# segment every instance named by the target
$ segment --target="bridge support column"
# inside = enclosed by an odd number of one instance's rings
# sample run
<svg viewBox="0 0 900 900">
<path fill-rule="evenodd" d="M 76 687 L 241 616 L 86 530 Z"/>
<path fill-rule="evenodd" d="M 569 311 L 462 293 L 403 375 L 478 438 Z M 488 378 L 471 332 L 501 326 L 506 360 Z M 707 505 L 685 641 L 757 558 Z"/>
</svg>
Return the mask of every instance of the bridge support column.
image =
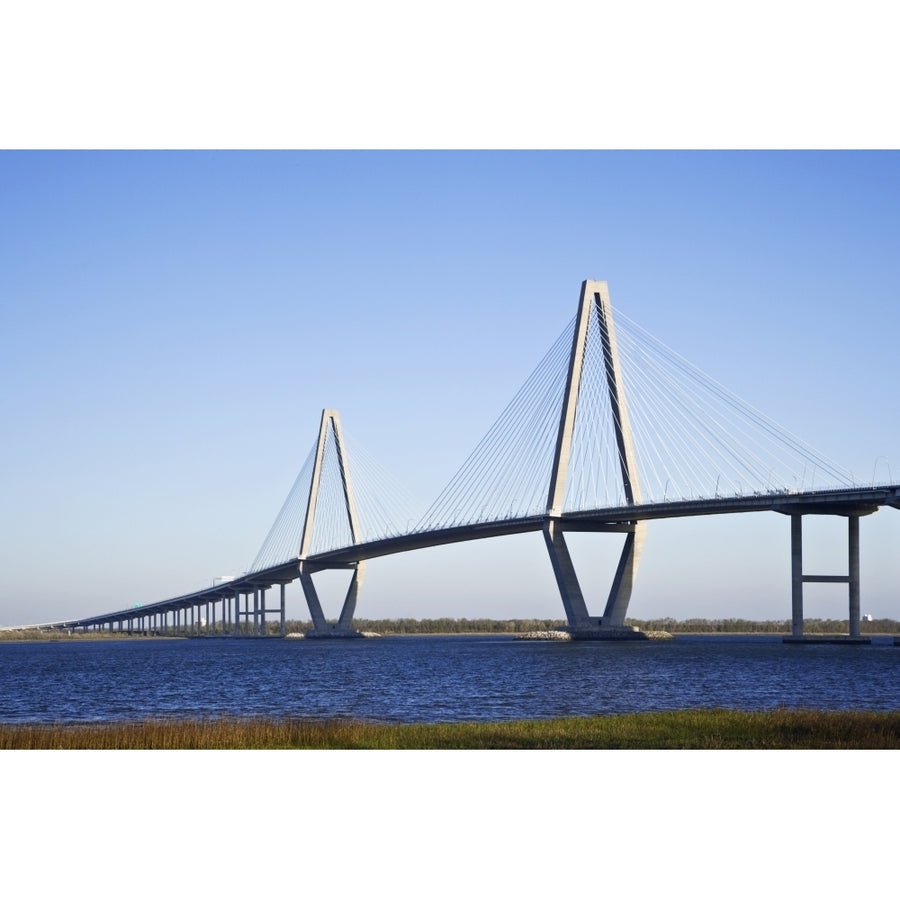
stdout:
<svg viewBox="0 0 900 900">
<path fill-rule="evenodd" d="M 848 636 L 842 639 L 857 642 L 870 642 L 860 634 L 860 606 L 859 517 L 873 510 L 864 509 L 839 513 L 847 516 L 848 524 L 848 575 L 803 575 L 802 533 L 802 512 L 790 512 L 791 523 L 792 624 L 790 637 L 786 641 L 816 640 L 804 638 L 803 583 L 846 583 L 848 587 Z M 833 637 L 820 640 L 842 640 Z"/>
<path fill-rule="evenodd" d="M 301 584 L 313 624 L 313 629 L 324 631 L 327 629 L 327 625 L 313 580 L 311 574 L 302 562 L 300 565 L 300 580 Z"/>
<path fill-rule="evenodd" d="M 848 519 L 848 561 L 849 583 L 849 608 L 848 612 L 849 626 L 849 634 L 851 638 L 860 638 L 860 578 L 859 555 L 859 516 L 851 515 Z"/>
<path fill-rule="evenodd" d="M 590 618 L 560 523 L 556 520 L 550 518 L 543 527 L 543 534 L 570 629 L 599 628 L 599 620 Z"/>
<path fill-rule="evenodd" d="M 644 541 L 646 525 L 643 521 L 632 523 L 625 535 L 625 542 L 603 616 L 596 617 L 589 614 L 566 543 L 562 524 L 551 518 L 544 524 L 543 533 L 566 614 L 569 629 L 573 636 L 582 639 L 642 639 L 647 636 L 634 627 L 625 626 L 624 622 Z"/>
<path fill-rule="evenodd" d="M 359 561 L 353 565 L 353 573 L 337 623 L 327 623 L 312 576 L 305 562 L 300 562 L 300 581 L 313 623 L 313 629 L 307 633 L 307 637 L 358 637 L 362 635 L 351 626 L 357 603 L 358 596 L 365 574 L 365 561 Z"/>
<path fill-rule="evenodd" d="M 624 622 L 632 592 L 645 540 L 647 525 L 645 521 L 636 521 L 634 525 L 634 530 L 626 534 L 626 539 L 602 619 L 602 625 L 605 627 L 624 628 Z"/>
<path fill-rule="evenodd" d="M 365 576 L 365 561 L 359 561 L 355 566 L 338 621 L 338 628 L 344 630 L 352 630 L 352 621 L 355 614 L 359 592 Z"/>
<path fill-rule="evenodd" d="M 280 634 L 283 638 L 286 632 L 285 619 L 285 594 L 286 584 L 282 582 L 280 585 Z"/>
<path fill-rule="evenodd" d="M 799 639 L 803 638 L 803 586 L 802 563 L 802 514 L 791 514 L 791 560 L 792 582 L 792 638 Z"/>
</svg>

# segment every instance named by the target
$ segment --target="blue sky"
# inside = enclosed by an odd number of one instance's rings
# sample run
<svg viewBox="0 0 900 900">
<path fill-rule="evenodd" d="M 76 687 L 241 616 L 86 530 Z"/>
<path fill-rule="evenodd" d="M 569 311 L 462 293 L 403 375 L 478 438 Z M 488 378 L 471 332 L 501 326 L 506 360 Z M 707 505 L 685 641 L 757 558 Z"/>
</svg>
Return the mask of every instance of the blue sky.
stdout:
<svg viewBox="0 0 900 900">
<path fill-rule="evenodd" d="M 575 312 L 581 280 L 606 279 L 615 306 L 749 402 L 866 481 L 900 480 L 894 344 L 900 329 L 900 155 L 896 152 L 577 151 L 7 152 L 0 153 L 0 389 L 0 625 L 53 620 L 165 599 L 249 566 L 314 440 L 322 407 L 338 407 L 346 431 L 427 506 L 499 414 Z M 773 514 L 652 523 L 630 615 L 789 618 L 789 520 Z M 370 563 L 359 616 L 563 616 L 539 534 L 425 551 Z M 898 618 L 900 514 L 888 509 L 862 521 L 862 612 Z M 600 614 L 620 538 L 597 535 L 572 540 L 593 611 Z M 844 520 L 828 519 L 808 525 L 808 567 L 839 574 L 846 567 Z M 808 586 L 807 616 L 845 616 L 845 587 Z M 295 584 L 288 615 L 307 616 Z"/>
</svg>

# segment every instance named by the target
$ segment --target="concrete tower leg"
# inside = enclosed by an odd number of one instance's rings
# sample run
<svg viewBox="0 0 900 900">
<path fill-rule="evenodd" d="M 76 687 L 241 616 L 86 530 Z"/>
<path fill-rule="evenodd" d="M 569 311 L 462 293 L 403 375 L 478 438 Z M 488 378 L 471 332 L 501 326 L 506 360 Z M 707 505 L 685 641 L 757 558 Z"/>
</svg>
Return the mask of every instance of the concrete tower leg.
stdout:
<svg viewBox="0 0 900 900">
<path fill-rule="evenodd" d="M 639 521 L 634 524 L 634 530 L 627 535 L 602 620 L 603 627 L 620 628 L 624 626 L 624 622 L 642 552 L 646 534 L 646 522 Z"/>
<path fill-rule="evenodd" d="M 301 563 L 299 568 L 301 584 L 313 624 L 313 629 L 318 631 L 320 630 L 324 632 L 327 628 L 326 621 L 311 574 L 306 567 L 304 563 Z"/>
<path fill-rule="evenodd" d="M 560 523 L 552 518 L 544 525 L 543 533 L 570 629 L 579 630 L 599 626 L 599 621 L 590 618 Z"/>
<path fill-rule="evenodd" d="M 799 639 L 803 638 L 803 595 L 802 552 L 802 514 L 791 514 L 791 562 L 792 584 L 792 638 Z"/>
<path fill-rule="evenodd" d="M 351 580 L 337 623 L 329 625 L 325 617 L 312 576 L 305 565 L 301 564 L 300 579 L 313 624 L 313 629 L 307 633 L 307 637 L 359 637 L 360 633 L 354 630 L 352 626 L 359 590 L 364 579 L 365 565 L 362 561 L 355 565 Z"/>
<path fill-rule="evenodd" d="M 338 623 L 338 628 L 342 630 L 352 630 L 352 622 L 355 612 L 359 591 L 363 582 L 365 574 L 365 562 L 361 561 L 356 564 L 341 611 Z"/>
<path fill-rule="evenodd" d="M 849 637 L 854 638 L 860 638 L 860 576 L 859 553 L 859 516 L 851 514 L 848 518 L 848 563 L 849 585 Z"/>
</svg>

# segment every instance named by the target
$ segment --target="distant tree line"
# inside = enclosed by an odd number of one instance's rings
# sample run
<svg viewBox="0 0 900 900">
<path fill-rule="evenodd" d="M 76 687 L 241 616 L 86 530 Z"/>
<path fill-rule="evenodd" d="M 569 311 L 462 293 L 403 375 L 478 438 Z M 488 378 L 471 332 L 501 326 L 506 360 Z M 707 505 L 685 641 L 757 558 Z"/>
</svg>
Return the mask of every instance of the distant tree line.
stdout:
<svg viewBox="0 0 900 900">
<path fill-rule="evenodd" d="M 548 631 L 563 628 L 567 623 L 562 619 L 518 619 L 498 620 L 483 618 L 474 619 L 445 617 L 434 619 L 353 619 L 356 630 L 388 635 L 443 634 L 514 634 L 535 631 Z M 626 624 L 647 631 L 666 631 L 672 633 L 771 633 L 790 634 L 791 620 L 754 621 L 740 618 L 708 619 L 695 618 L 680 620 L 666 617 L 648 620 L 626 619 Z M 808 634 L 845 634 L 849 632 L 849 620 L 819 619 L 809 618 L 804 620 L 804 632 Z M 891 618 L 861 622 L 861 633 L 866 634 L 900 634 L 900 622 Z M 290 620 L 285 623 L 287 632 L 304 632 L 313 628 L 310 621 Z"/>
<path fill-rule="evenodd" d="M 627 619 L 626 624 L 635 626 L 645 631 L 659 630 L 675 633 L 791 633 L 791 620 L 775 620 L 757 621 L 738 618 L 712 619 L 702 619 L 698 618 L 679 620 L 668 618 L 648 620 Z M 804 634 L 849 634 L 849 620 L 806 618 L 804 622 Z M 900 633 L 900 622 L 892 619 L 875 619 L 861 623 L 861 634 L 893 634 Z"/>
<path fill-rule="evenodd" d="M 536 631 L 549 631 L 565 628 L 566 622 L 562 619 L 540 619 L 534 618 L 498 620 L 485 618 L 472 619 L 443 617 L 434 619 L 354 619 L 353 625 L 359 631 L 390 635 L 463 634 L 515 634 Z M 646 620 L 626 619 L 626 624 L 647 631 L 665 631 L 671 633 L 751 633 L 790 634 L 791 620 L 774 620 L 758 621 L 739 618 L 710 619 L 694 618 L 682 620 L 666 617 Z M 41 640 L 59 640 L 68 637 L 80 637 L 88 639 L 127 637 L 129 632 L 72 632 L 23 630 L 0 631 L 0 641 Z M 808 618 L 804 620 L 804 633 L 809 634 L 847 634 L 850 630 L 848 620 Z M 865 635 L 891 634 L 900 636 L 900 621 L 884 618 L 861 622 L 861 633 Z M 171 628 L 133 633 L 148 636 L 183 636 L 189 633 L 208 633 L 205 627 L 192 630 Z M 287 633 L 305 633 L 313 628 L 312 621 L 293 619 L 285 622 Z M 280 623 L 268 620 L 265 631 L 272 636 L 280 634 Z M 216 624 L 211 633 L 223 635 L 221 622 Z"/>
<path fill-rule="evenodd" d="M 459 618 L 443 618 L 418 620 L 410 618 L 392 619 L 366 619 L 354 618 L 353 623 L 354 628 L 360 631 L 394 635 L 437 634 L 512 634 L 533 631 L 547 631 L 557 629 L 564 625 L 564 620 L 552 619 L 528 619 L 496 620 L 484 618 L 475 619 Z M 292 620 L 286 622 L 286 631 L 304 632 L 312 628 L 312 622 Z"/>
</svg>

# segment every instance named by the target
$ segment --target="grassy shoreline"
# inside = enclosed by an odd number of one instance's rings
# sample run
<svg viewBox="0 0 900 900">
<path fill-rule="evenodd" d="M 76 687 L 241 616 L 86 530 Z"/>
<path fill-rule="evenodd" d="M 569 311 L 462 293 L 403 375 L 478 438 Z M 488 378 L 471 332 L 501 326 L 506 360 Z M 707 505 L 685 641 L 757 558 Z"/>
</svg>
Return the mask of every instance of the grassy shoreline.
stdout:
<svg viewBox="0 0 900 900">
<path fill-rule="evenodd" d="M 720 709 L 703 709 L 641 714 L 501 722 L 391 725 L 356 721 L 259 718 L 207 720 L 151 720 L 106 724 L 0 724 L 0 749 L 28 750 L 51 749 L 381 749 L 628 749 L 900 749 L 900 712 L 826 711 L 777 709 L 760 713 Z"/>
</svg>

